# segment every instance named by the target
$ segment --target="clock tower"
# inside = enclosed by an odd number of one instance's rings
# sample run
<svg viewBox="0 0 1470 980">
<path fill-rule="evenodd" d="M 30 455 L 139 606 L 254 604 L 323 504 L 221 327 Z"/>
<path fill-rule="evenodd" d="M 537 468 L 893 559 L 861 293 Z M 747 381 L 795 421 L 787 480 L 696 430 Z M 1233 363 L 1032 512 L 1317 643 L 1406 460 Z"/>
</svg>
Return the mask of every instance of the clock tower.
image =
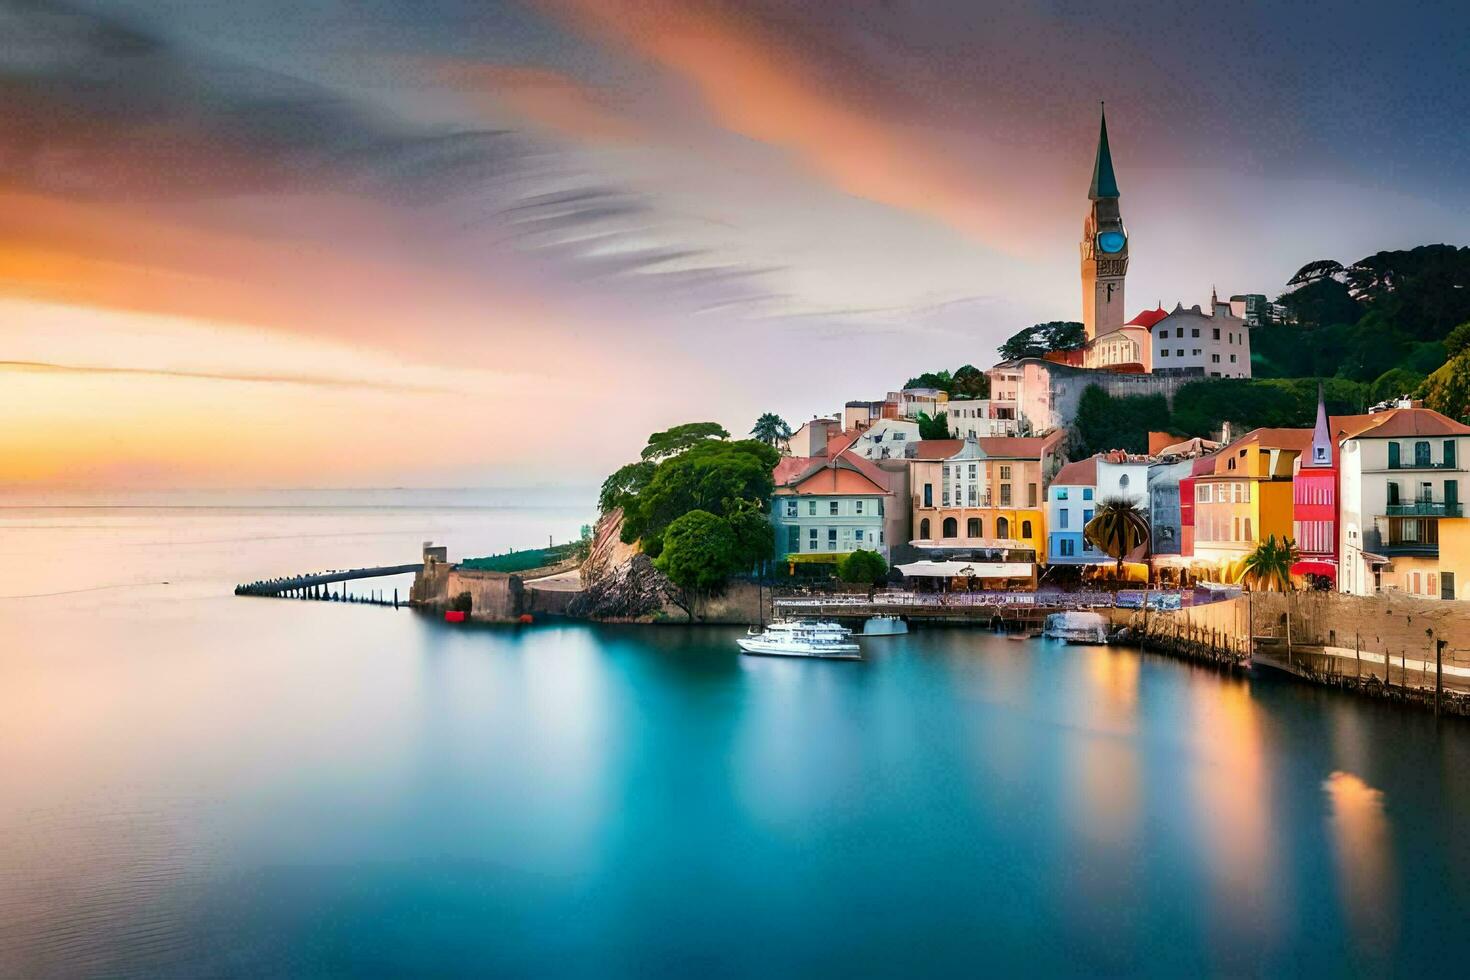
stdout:
<svg viewBox="0 0 1470 980">
<path fill-rule="evenodd" d="M 1128 263 L 1128 239 L 1119 208 L 1119 192 L 1112 163 L 1104 114 L 1102 118 L 1094 168 L 1089 194 L 1090 203 L 1080 244 L 1084 326 L 1088 341 L 1119 329 L 1124 323 L 1124 284 Z"/>
</svg>

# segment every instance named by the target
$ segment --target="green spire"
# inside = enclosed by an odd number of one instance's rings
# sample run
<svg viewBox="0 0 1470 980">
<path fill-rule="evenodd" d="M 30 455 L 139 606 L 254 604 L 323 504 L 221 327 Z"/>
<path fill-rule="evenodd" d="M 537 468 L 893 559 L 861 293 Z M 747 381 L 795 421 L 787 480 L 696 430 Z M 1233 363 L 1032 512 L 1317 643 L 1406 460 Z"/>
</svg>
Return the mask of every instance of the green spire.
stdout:
<svg viewBox="0 0 1470 980">
<path fill-rule="evenodd" d="M 1104 111 L 1102 115 L 1098 147 L 1089 195 L 1090 199 L 1095 201 L 1104 198 L 1116 198 L 1120 196 L 1114 172 L 1109 145 Z"/>
</svg>

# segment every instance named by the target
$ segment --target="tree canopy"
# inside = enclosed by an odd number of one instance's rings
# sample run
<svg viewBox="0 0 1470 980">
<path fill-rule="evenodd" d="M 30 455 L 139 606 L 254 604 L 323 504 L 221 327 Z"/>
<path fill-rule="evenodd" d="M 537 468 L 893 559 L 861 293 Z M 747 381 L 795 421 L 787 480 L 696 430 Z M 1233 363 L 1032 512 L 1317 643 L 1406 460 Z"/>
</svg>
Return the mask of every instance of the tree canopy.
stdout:
<svg viewBox="0 0 1470 980">
<path fill-rule="evenodd" d="M 1295 541 L 1287 537 L 1279 538 L 1272 533 L 1244 558 L 1242 565 L 1242 581 L 1255 591 L 1291 591 L 1290 569 L 1300 556 Z"/>
<path fill-rule="evenodd" d="M 704 441 L 728 439 L 730 433 L 715 422 L 696 422 L 682 424 L 661 432 L 651 434 L 641 454 L 642 460 L 655 462 L 678 454 Z"/>
<path fill-rule="evenodd" d="M 1425 405 L 1449 417 L 1463 422 L 1470 419 L 1470 350 L 1461 353 L 1430 375 L 1423 385 L 1422 392 Z"/>
<path fill-rule="evenodd" d="M 706 438 L 660 463 L 639 493 L 624 498 L 623 541 L 641 541 L 643 550 L 655 559 L 662 549 L 664 533 L 673 521 L 692 510 L 704 510 L 723 518 L 748 502 L 764 512 L 774 488 L 773 469 L 779 457 L 775 449 L 756 440 L 727 441 Z"/>
<path fill-rule="evenodd" d="M 791 437 L 792 431 L 788 423 L 778 415 L 774 413 L 767 412 L 762 414 L 756 421 L 750 433 L 756 439 L 774 447 Z"/>
<path fill-rule="evenodd" d="M 1149 431 L 1169 428 L 1169 406 L 1163 395 L 1111 397 L 1098 385 L 1088 385 L 1080 398 L 1074 422 L 1074 433 L 1071 454 L 1074 458 L 1083 458 L 1099 452 L 1120 449 L 1135 453 L 1147 452 Z"/>
<path fill-rule="evenodd" d="M 888 574 L 888 564 L 881 554 L 871 550 L 859 549 L 843 557 L 838 563 L 838 575 L 845 582 L 875 585 L 884 582 Z"/>
<path fill-rule="evenodd" d="M 945 370 L 937 372 L 928 372 L 909 379 L 904 385 L 904 389 L 921 388 L 932 388 L 946 392 L 953 399 L 983 399 L 989 396 L 989 378 L 984 372 L 970 364 L 966 364 L 952 372 Z"/>
<path fill-rule="evenodd" d="M 710 596 L 722 589 L 729 575 L 737 569 L 738 553 L 735 533 L 727 520 L 707 511 L 696 509 L 683 514 L 668 526 L 662 552 L 655 560 L 656 567 L 693 600 Z M 686 610 L 692 614 L 695 601 L 686 604 Z"/>
<path fill-rule="evenodd" d="M 1086 342 L 1085 328 L 1082 323 L 1074 321 L 1050 321 L 1036 324 L 1015 334 L 998 348 L 998 352 L 1003 360 L 1015 360 L 1028 357 L 1041 357 L 1050 351 L 1066 351 L 1080 349 Z"/>
<path fill-rule="evenodd" d="M 1128 498 L 1117 497 L 1099 501 L 1093 519 L 1084 526 L 1083 533 L 1086 540 L 1103 553 L 1115 559 L 1120 571 L 1126 556 L 1135 551 L 1149 540 L 1149 524 L 1146 514 Z"/>
<path fill-rule="evenodd" d="M 926 413 L 920 412 L 916 417 L 920 439 L 947 439 L 951 437 L 947 422 L 948 416 L 946 412 L 938 412 L 932 417 Z"/>
</svg>

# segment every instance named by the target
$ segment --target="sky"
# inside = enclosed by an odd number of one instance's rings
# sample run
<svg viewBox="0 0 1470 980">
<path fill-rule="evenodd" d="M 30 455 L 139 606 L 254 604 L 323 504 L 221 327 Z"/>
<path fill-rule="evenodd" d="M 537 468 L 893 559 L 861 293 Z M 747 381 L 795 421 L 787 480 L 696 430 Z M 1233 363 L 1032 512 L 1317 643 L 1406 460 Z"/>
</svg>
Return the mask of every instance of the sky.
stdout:
<svg viewBox="0 0 1470 980">
<path fill-rule="evenodd" d="M 1138 310 L 1247 291 L 1275 295 L 1303 262 L 1470 238 L 1470 21 L 1454 3 L 1374 3 L 794 2 L 683 0 L 318 0 L 0 0 L 0 487 L 507 486 L 590 483 L 636 455 L 649 431 L 709 419 L 742 436 L 762 411 L 800 421 L 897 388 L 921 371 L 994 363 L 997 343 L 1035 321 L 1081 318 L 1077 251 L 1097 135 L 1099 100 L 1104 100 L 1131 254 L 1127 302 Z"/>
</svg>

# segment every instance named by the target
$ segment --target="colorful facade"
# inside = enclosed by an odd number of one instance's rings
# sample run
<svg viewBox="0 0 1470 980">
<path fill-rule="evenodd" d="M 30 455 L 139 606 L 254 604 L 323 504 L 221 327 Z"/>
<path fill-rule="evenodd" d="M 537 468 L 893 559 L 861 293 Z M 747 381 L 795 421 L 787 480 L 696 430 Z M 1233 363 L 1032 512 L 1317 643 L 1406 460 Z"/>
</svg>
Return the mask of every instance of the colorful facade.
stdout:
<svg viewBox="0 0 1470 980">
<path fill-rule="evenodd" d="M 777 467 L 771 514 L 775 540 L 775 553 L 778 559 L 791 555 L 827 554 L 836 558 L 859 549 L 878 551 L 887 556 L 889 543 L 885 525 L 892 500 L 887 474 L 866 460 L 842 452 L 830 458 L 785 458 Z"/>
<path fill-rule="evenodd" d="M 1073 565 L 1094 564 L 1109 560 L 1084 539 L 1083 528 L 1094 515 L 1096 506 L 1097 456 L 1066 464 L 1047 487 L 1047 526 L 1048 532 L 1046 558 L 1048 564 Z"/>
<path fill-rule="evenodd" d="M 1194 478 L 1194 515 L 1193 550 L 1196 564 L 1220 580 L 1233 581 L 1238 575 L 1241 561 L 1271 534 L 1282 540 L 1293 536 L 1293 474 L 1295 461 L 1311 440 L 1311 429 L 1256 429 L 1222 449 L 1213 459 L 1212 472 Z"/>
<path fill-rule="evenodd" d="M 1291 574 L 1329 582 L 1335 589 L 1338 578 L 1339 473 L 1337 445 L 1329 424 L 1320 385 L 1317 417 L 1310 444 L 1297 461 L 1293 484 L 1293 535 L 1301 557 L 1291 569 Z"/>
<path fill-rule="evenodd" d="M 1044 553 L 1046 541 L 1044 502 L 1042 496 L 1044 458 L 1048 449 L 1048 440 L 1037 438 L 997 438 L 925 441 L 917 444 L 911 476 L 913 545 L 924 547 L 998 547 L 1003 542 Z"/>
</svg>

